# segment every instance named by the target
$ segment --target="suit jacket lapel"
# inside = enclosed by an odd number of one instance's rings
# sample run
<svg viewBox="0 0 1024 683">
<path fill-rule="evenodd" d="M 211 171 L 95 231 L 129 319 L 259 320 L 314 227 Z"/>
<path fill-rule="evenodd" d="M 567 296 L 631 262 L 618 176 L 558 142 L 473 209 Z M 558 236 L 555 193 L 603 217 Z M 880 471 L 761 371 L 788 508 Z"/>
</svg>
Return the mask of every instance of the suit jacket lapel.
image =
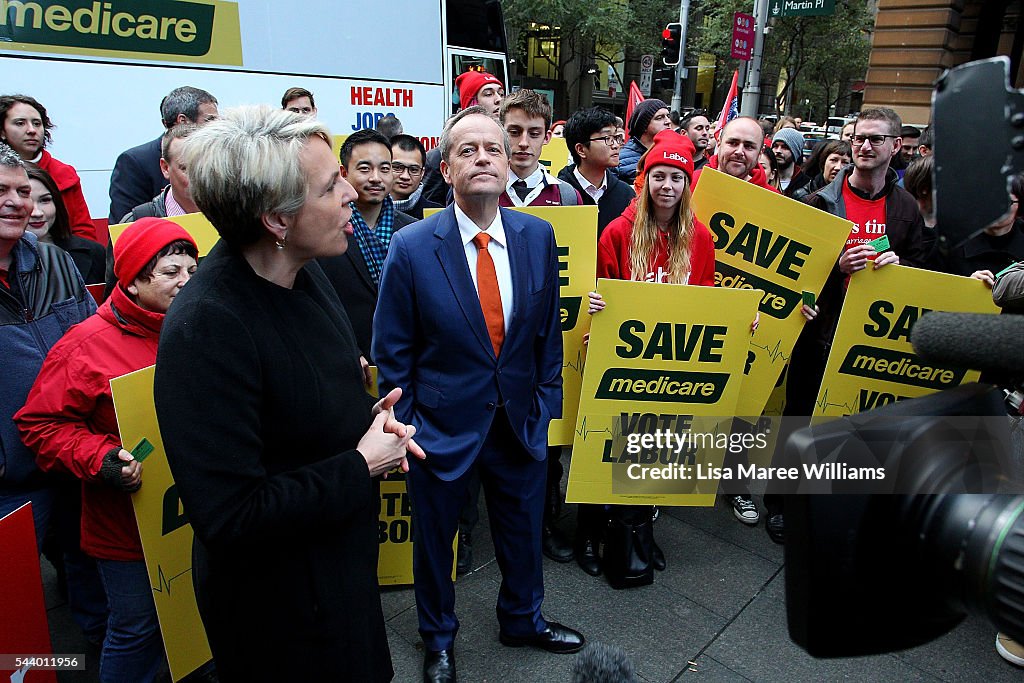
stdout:
<svg viewBox="0 0 1024 683">
<path fill-rule="evenodd" d="M 379 288 L 374 284 L 364 257 L 357 241 L 354 237 L 349 240 L 349 246 L 345 254 L 352 262 L 355 270 L 368 288 L 375 293 Z"/>
<path fill-rule="evenodd" d="M 493 358 L 494 353 L 479 299 L 470 274 L 465 254 L 465 250 L 455 216 L 454 208 L 450 206 L 441 215 L 435 234 L 440 240 L 436 253 L 457 301 L 465 316 L 470 327 L 481 344 Z"/>
</svg>

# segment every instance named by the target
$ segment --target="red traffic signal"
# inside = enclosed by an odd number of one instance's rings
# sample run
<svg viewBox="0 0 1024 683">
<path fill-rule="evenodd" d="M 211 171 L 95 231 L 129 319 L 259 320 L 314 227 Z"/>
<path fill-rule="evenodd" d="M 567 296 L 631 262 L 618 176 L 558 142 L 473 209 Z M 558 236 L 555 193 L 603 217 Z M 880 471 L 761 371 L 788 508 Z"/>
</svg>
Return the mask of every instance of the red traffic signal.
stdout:
<svg viewBox="0 0 1024 683">
<path fill-rule="evenodd" d="M 681 34 L 682 36 L 682 25 L 676 21 L 668 24 L 662 32 L 662 57 L 663 63 L 667 66 L 674 66 L 679 64 L 682 47 Z"/>
</svg>

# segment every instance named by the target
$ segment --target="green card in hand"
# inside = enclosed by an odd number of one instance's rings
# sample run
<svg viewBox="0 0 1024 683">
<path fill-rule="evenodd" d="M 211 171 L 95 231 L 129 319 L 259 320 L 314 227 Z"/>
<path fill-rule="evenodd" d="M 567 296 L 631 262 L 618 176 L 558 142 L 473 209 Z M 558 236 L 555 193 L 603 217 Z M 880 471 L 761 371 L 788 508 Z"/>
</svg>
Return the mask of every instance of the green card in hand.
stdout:
<svg viewBox="0 0 1024 683">
<path fill-rule="evenodd" d="M 130 452 L 136 461 L 142 463 L 154 450 L 154 446 L 144 437 Z"/>
<path fill-rule="evenodd" d="M 887 235 L 882 235 L 882 236 L 868 243 L 868 245 L 874 248 L 874 249 L 878 254 L 891 249 L 889 239 Z"/>
</svg>

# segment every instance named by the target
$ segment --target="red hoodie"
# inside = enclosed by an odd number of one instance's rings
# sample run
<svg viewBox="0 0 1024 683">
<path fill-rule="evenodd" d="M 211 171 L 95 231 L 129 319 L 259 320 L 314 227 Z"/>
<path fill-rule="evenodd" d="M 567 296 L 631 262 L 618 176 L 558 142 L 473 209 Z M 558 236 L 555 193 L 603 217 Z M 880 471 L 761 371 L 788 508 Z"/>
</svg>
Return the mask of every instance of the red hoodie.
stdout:
<svg viewBox="0 0 1024 683">
<path fill-rule="evenodd" d="M 117 285 L 109 298 L 94 315 L 70 329 L 50 351 L 23 407 L 15 416 L 23 441 L 36 455 L 37 464 L 44 471 L 69 472 L 83 481 L 82 498 L 81 547 L 90 556 L 102 559 L 125 561 L 142 561 L 143 555 L 130 495 L 104 483 L 99 474 L 104 457 L 110 450 L 121 447 L 109 380 L 155 363 L 159 334 L 165 314 L 146 311 L 130 300 L 121 287 Z"/>
<path fill-rule="evenodd" d="M 764 188 L 776 193 L 782 194 L 778 189 L 768 184 L 766 174 L 758 162 L 751 171 L 751 176 L 748 181 L 756 186 Z M 719 162 L 718 156 L 716 155 L 709 159 L 708 163 L 703 167 L 695 172 L 694 179 L 694 186 L 695 188 L 703 168 L 713 168 L 718 170 Z"/>
<path fill-rule="evenodd" d="M 630 246 L 636 213 L 635 200 L 627 206 L 622 215 L 608 224 L 599 238 L 597 260 L 597 277 L 602 278 L 628 280 L 632 278 L 630 267 Z M 695 220 L 693 238 L 691 244 L 689 285 L 714 286 L 715 252 L 711 233 L 705 225 Z M 650 282 L 665 282 L 669 254 L 667 233 L 661 232 L 649 270 L 644 279 Z"/>
</svg>

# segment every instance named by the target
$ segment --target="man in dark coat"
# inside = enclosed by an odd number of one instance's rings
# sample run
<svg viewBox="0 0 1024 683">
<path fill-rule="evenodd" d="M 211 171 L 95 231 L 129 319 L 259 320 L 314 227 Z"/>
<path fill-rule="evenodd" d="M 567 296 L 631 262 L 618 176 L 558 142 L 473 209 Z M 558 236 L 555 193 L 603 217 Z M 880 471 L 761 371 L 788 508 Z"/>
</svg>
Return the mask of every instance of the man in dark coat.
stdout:
<svg viewBox="0 0 1024 683">
<path fill-rule="evenodd" d="M 320 263 L 343 303 L 356 335 L 357 344 L 364 357 L 370 360 L 373 318 L 377 302 L 381 271 L 393 234 L 398 230 L 414 222 L 415 218 L 394 209 L 394 201 L 390 195 L 393 183 L 392 160 L 392 146 L 382 134 L 372 129 L 364 129 L 354 133 L 345 140 L 340 153 L 343 174 L 358 193 L 356 200 L 350 204 L 352 212 L 353 239 L 349 240 L 349 247 L 344 254 L 320 259 Z"/>
<path fill-rule="evenodd" d="M 115 224 L 134 207 L 152 200 L 166 185 L 166 180 L 160 168 L 162 135 L 151 141 L 126 150 L 119 155 L 112 170 L 109 194 L 111 200 L 109 222 Z M 166 130 L 178 124 L 189 122 L 202 125 L 218 118 L 218 103 L 215 97 L 206 91 L 189 86 L 183 86 L 173 90 L 160 103 L 161 119 Z"/>
<path fill-rule="evenodd" d="M 576 111 L 565 124 L 564 136 L 574 163 L 562 169 L 556 177 L 572 186 L 579 192 L 584 205 L 598 205 L 598 236 L 607 224 L 619 217 L 635 196 L 633 188 L 620 180 L 613 171 L 619 163 L 619 153 L 622 142 L 616 135 L 615 117 L 610 112 L 596 107 Z"/>
</svg>

